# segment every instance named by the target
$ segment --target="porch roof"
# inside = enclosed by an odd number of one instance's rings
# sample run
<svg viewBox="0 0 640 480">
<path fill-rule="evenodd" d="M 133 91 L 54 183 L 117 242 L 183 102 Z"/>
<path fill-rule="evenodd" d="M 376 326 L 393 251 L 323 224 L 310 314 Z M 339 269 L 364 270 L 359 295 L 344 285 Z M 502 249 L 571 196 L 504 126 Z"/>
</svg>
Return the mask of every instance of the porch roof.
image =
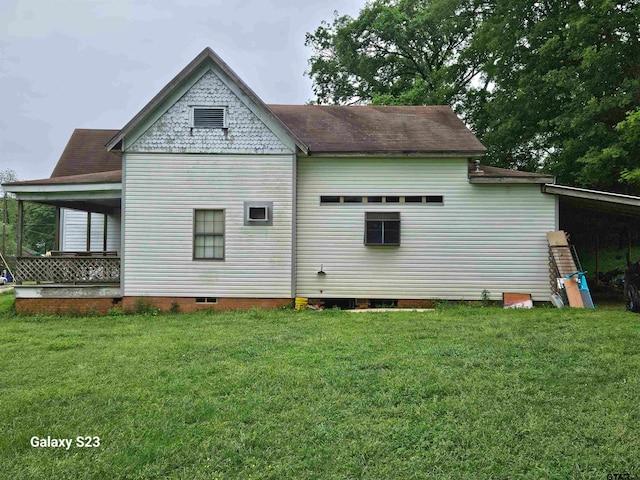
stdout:
<svg viewBox="0 0 640 480">
<path fill-rule="evenodd" d="M 30 201 L 56 206 L 92 212 L 108 214 L 116 213 L 121 208 L 121 196 L 122 188 L 121 179 L 122 173 L 120 169 L 116 171 L 57 177 L 53 178 L 9 183 L 4 185 L 5 191 L 16 194 L 19 200 Z"/>
<path fill-rule="evenodd" d="M 77 185 L 100 184 L 110 184 L 112 183 L 121 184 L 122 178 L 122 170 L 115 170 L 111 171 L 63 176 L 58 176 L 49 178 L 14 182 L 6 184 L 8 191 L 15 192 L 21 191 L 21 187 L 51 186 L 54 185 Z"/>
<path fill-rule="evenodd" d="M 106 150 L 105 143 L 118 131 L 99 129 L 76 129 L 71 136 L 50 178 L 13 182 L 2 185 L 5 190 L 16 195 L 19 200 L 30 201 L 91 212 L 111 214 L 117 211 L 121 204 L 122 164 L 120 156 Z"/>
</svg>

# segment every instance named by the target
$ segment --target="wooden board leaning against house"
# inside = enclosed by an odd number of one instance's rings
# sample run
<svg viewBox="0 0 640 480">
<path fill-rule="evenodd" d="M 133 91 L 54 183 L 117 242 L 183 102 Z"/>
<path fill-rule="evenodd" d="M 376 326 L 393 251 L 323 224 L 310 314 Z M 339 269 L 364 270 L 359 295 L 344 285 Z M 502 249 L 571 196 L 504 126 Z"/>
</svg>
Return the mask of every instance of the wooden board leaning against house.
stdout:
<svg viewBox="0 0 640 480">
<path fill-rule="evenodd" d="M 547 237 L 553 259 L 566 292 L 570 307 L 583 308 L 584 305 L 575 276 L 567 279 L 565 277 L 574 273 L 578 270 L 572 255 L 566 232 L 563 231 L 547 232 Z"/>
</svg>

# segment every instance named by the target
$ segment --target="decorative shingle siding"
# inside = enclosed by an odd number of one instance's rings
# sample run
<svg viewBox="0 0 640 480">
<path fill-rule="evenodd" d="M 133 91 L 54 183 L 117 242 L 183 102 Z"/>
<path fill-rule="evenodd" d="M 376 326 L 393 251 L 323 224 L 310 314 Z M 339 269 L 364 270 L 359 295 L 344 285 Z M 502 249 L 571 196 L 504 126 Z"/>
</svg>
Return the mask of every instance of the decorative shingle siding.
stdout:
<svg viewBox="0 0 640 480">
<path fill-rule="evenodd" d="M 213 71 L 209 71 L 181 98 L 173 105 L 145 132 L 127 150 L 128 152 L 149 153 L 157 152 L 172 153 L 275 154 L 292 153 L 280 140 L 220 79 Z M 190 128 L 190 107 L 195 106 L 227 106 L 228 129 Z"/>
</svg>

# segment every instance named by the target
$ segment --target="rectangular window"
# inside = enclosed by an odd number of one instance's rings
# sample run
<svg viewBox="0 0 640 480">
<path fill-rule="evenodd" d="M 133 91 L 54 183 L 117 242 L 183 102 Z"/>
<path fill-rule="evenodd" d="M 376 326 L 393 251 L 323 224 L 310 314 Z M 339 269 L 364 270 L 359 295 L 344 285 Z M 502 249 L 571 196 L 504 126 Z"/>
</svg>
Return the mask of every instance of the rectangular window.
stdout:
<svg viewBox="0 0 640 480">
<path fill-rule="evenodd" d="M 321 196 L 320 199 L 320 204 L 336 203 L 340 203 L 342 197 L 338 196 Z"/>
<path fill-rule="evenodd" d="M 213 297 L 198 297 L 196 298 L 195 299 L 195 303 L 204 303 L 217 304 L 217 298 Z"/>
<path fill-rule="evenodd" d="M 400 245 L 400 212 L 365 212 L 365 245 L 385 245 L 396 246 Z"/>
<path fill-rule="evenodd" d="M 192 126 L 196 128 L 222 129 L 227 128 L 226 109 L 223 107 L 193 107 L 192 112 Z"/>
<path fill-rule="evenodd" d="M 195 210 L 194 217 L 194 241 L 193 258 L 197 260 L 220 260 L 224 259 L 224 210 Z"/>
<path fill-rule="evenodd" d="M 248 219 L 251 221 L 268 221 L 268 209 L 263 206 L 261 207 L 249 207 Z"/>
<path fill-rule="evenodd" d="M 244 225 L 247 226 L 253 225 L 260 226 L 269 226 L 273 224 L 273 202 L 244 202 Z"/>
<path fill-rule="evenodd" d="M 424 196 L 420 195 L 412 195 L 398 196 L 394 195 L 386 196 L 378 196 L 374 195 L 370 196 L 320 196 L 320 204 L 343 204 L 366 203 L 411 203 L 434 204 L 438 204 L 443 205 L 444 200 L 442 195 L 428 195 Z"/>
</svg>

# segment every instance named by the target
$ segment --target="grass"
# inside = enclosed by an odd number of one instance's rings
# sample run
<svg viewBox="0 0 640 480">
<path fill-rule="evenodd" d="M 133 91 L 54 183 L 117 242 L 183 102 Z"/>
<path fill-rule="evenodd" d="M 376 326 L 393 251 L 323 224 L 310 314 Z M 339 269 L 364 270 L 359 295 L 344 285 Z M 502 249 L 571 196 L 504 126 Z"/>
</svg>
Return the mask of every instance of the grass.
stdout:
<svg viewBox="0 0 640 480">
<path fill-rule="evenodd" d="M 526 312 L 493 308 L 450 307 L 423 313 L 398 312 L 356 315 L 338 311 L 311 312 L 261 311 L 91 318 L 19 317 L 11 314 L 4 296 L 0 296 L 0 363 L 3 373 L 0 379 L 0 478 L 25 479 L 117 478 L 122 479 L 324 479 L 429 479 L 605 479 L 609 473 L 629 473 L 640 477 L 640 408 L 637 401 L 640 390 L 640 316 L 620 310 L 580 310 L 540 308 Z M 98 448 L 39 449 L 28 444 L 32 436 L 64 438 L 99 435 L 101 444 Z"/>
</svg>

